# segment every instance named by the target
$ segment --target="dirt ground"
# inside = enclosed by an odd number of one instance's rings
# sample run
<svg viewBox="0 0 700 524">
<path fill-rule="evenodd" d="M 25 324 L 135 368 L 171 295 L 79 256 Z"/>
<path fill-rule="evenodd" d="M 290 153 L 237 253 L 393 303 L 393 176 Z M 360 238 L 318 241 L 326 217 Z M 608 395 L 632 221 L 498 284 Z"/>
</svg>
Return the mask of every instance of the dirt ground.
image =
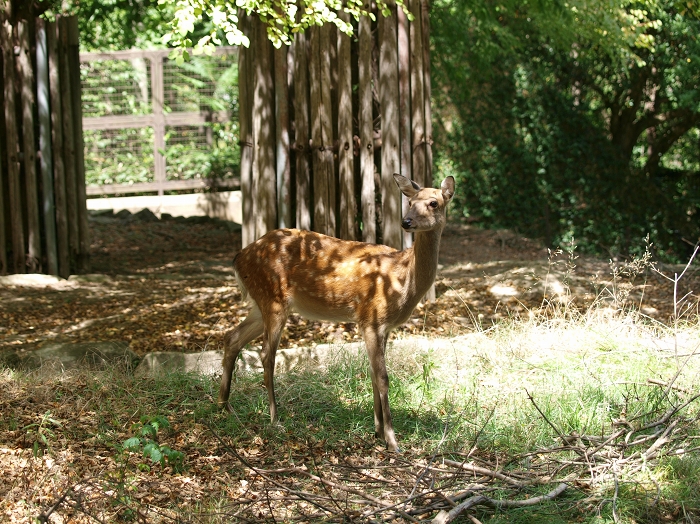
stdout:
<svg viewBox="0 0 700 524">
<path fill-rule="evenodd" d="M 229 223 L 201 218 L 159 220 L 151 216 L 104 216 L 91 217 L 91 274 L 47 283 L 43 280 L 0 285 L 0 350 L 30 351 L 50 342 L 129 341 L 135 353 L 174 350 L 190 352 L 221 348 L 223 334 L 245 317 L 247 310 L 234 281 L 230 261 L 241 245 L 240 233 Z M 536 242 L 507 231 L 487 231 L 459 223 L 450 223 L 444 232 L 436 287 L 437 299 L 418 307 L 409 322 L 400 328 L 404 333 L 454 335 L 485 328 L 502 319 L 584 313 L 593 305 L 607 314 L 626 314 L 633 310 L 653 320 L 668 322 L 674 312 L 674 285 L 667 277 L 683 271 L 683 266 L 656 266 L 661 273 L 638 262 L 610 262 L 549 251 Z M 310 322 L 293 315 L 283 336 L 281 347 L 360 338 L 353 325 Z M 696 260 L 681 280 L 676 290 L 678 315 L 688 319 L 697 314 L 700 268 Z"/>
</svg>

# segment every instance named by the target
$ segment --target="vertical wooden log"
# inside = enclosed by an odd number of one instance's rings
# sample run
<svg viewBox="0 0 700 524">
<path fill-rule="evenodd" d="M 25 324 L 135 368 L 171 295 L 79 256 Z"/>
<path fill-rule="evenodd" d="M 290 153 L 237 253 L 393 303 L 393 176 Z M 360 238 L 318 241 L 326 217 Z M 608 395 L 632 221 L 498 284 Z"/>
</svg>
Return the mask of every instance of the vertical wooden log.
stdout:
<svg viewBox="0 0 700 524">
<path fill-rule="evenodd" d="M 425 131 L 425 148 L 426 152 L 425 157 L 426 168 L 425 177 L 425 187 L 432 187 L 433 183 L 433 160 L 432 145 L 433 141 L 432 132 L 431 99 L 431 81 L 430 58 L 430 40 L 429 5 L 428 0 L 421 0 L 421 16 L 422 34 L 424 78 L 424 99 Z"/>
<path fill-rule="evenodd" d="M 2 169 L 4 153 L 5 151 L 3 147 L 2 141 L 0 141 L 0 275 L 4 275 L 8 273 L 7 260 L 7 248 L 5 203 L 3 186 L 5 175 L 4 170 Z M 4 66 L 0 70 L 0 75 L 3 79 L 3 86 L 4 84 Z M 4 61 L 2 54 L 0 52 L 0 60 Z"/>
<path fill-rule="evenodd" d="M 311 170 L 309 152 L 309 94 L 308 71 L 308 47 L 306 33 L 296 33 L 295 38 L 294 51 L 295 55 L 294 92 L 295 145 L 296 187 L 296 224 L 299 229 L 311 230 L 311 214 L 310 210 L 311 194 Z"/>
<path fill-rule="evenodd" d="M 411 109 L 409 73 L 410 59 L 408 19 L 402 8 L 397 8 L 398 46 L 398 75 L 399 89 L 398 93 L 399 103 L 399 136 L 400 174 L 413 179 L 411 160 L 411 126 L 410 115 Z M 402 230 L 403 242 L 403 247 L 408 249 L 413 243 L 413 234 Z M 408 210 L 408 198 L 402 195 L 402 217 Z"/>
<path fill-rule="evenodd" d="M 69 238 L 66 205 L 66 193 L 65 188 L 66 184 L 65 167 L 63 154 L 63 133 L 61 93 L 60 70 L 58 47 L 58 22 L 46 23 L 49 64 L 50 104 L 51 112 L 51 133 L 54 170 L 53 176 L 56 222 L 56 240 L 58 259 L 58 275 L 66 279 L 70 274 Z"/>
<path fill-rule="evenodd" d="M 242 208 L 243 223 L 242 228 L 242 247 L 246 246 L 255 240 L 255 234 L 252 191 L 253 187 L 252 171 L 253 159 L 252 110 L 252 91 L 251 87 L 252 79 L 251 52 L 249 48 L 238 46 L 239 122 L 239 133 L 241 152 L 240 176 L 241 180 Z M 241 10 L 240 15 L 241 27 L 244 33 L 250 40 L 250 45 L 253 45 L 253 36 L 251 30 L 251 17 Z"/>
<path fill-rule="evenodd" d="M 362 231 L 362 241 L 370 243 L 376 243 L 376 214 L 375 210 L 374 157 L 372 99 L 372 45 L 371 22 L 370 17 L 364 16 L 360 18 L 358 35 L 359 43 L 359 117 L 360 149 L 359 154 L 361 185 Z M 369 10 L 370 5 L 366 4 L 365 9 Z"/>
<path fill-rule="evenodd" d="M 37 48 L 36 52 L 37 74 L 37 99 L 39 122 L 39 139 L 40 165 L 42 185 L 42 210 L 46 251 L 47 269 L 49 274 L 58 275 L 58 260 L 56 240 L 56 216 L 54 204 L 53 163 L 51 136 L 51 122 L 49 88 L 49 60 L 47 42 L 47 22 L 38 18 L 36 34 Z"/>
<path fill-rule="evenodd" d="M 67 17 L 68 41 L 68 60 L 70 89 L 72 100 L 72 112 L 74 139 L 75 155 L 76 185 L 77 207 L 78 237 L 77 268 L 78 272 L 83 274 L 89 272 L 89 229 L 88 220 L 84 156 L 84 149 L 82 119 L 82 94 L 80 74 L 79 35 L 78 20 L 76 16 Z"/>
<path fill-rule="evenodd" d="M 255 42 L 254 46 L 255 54 L 255 83 L 253 107 L 253 120 L 254 154 L 253 158 L 255 234 L 256 238 L 263 236 L 266 232 L 275 229 L 277 224 L 276 203 L 275 140 L 274 104 L 272 69 L 272 45 L 268 38 L 265 24 L 256 16 L 254 20 L 255 28 Z"/>
<path fill-rule="evenodd" d="M 274 65 L 275 71 L 274 82 L 276 117 L 276 180 L 278 227 L 287 228 L 292 226 L 291 205 L 291 177 L 290 154 L 289 123 L 290 125 L 289 110 L 288 75 L 287 60 L 287 47 L 283 46 L 274 50 Z"/>
<path fill-rule="evenodd" d="M 13 27 L 8 20 L 4 20 L 1 29 L 1 40 L 3 59 L 5 118 L 7 168 L 9 199 L 10 222 L 13 256 L 13 272 L 18 273 L 26 273 L 26 255 L 25 251 L 20 174 L 19 127 L 16 117 L 15 74 L 15 65 Z"/>
<path fill-rule="evenodd" d="M 77 268 L 77 264 L 79 244 L 79 230 L 76 163 L 75 146 L 75 139 L 73 123 L 73 101 L 71 96 L 70 73 L 68 61 L 68 38 L 67 17 L 59 17 L 57 21 L 58 27 L 61 94 L 63 145 L 63 154 L 65 170 L 65 187 L 67 219 L 69 238 L 69 254 L 72 268 Z"/>
<path fill-rule="evenodd" d="M 310 77 L 311 123 L 312 134 L 311 147 L 313 162 L 313 195 L 314 209 L 313 230 L 335 237 L 335 191 L 334 168 L 332 145 L 332 111 L 330 97 L 330 56 L 327 48 L 329 40 L 329 28 L 325 26 L 317 26 L 310 29 L 310 61 L 309 65 Z"/>
<path fill-rule="evenodd" d="M 18 59 L 21 89 L 24 166 L 25 192 L 27 223 L 28 256 L 26 261 L 28 272 L 33 273 L 41 272 L 41 240 L 38 201 L 36 159 L 34 108 L 35 108 L 34 79 L 29 41 L 29 26 L 27 22 L 21 20 L 17 25 L 20 53 Z"/>
<path fill-rule="evenodd" d="M 163 197 L 164 191 L 162 184 L 166 181 L 166 160 L 163 153 L 165 150 L 165 132 L 164 103 L 163 56 L 157 53 L 153 53 L 148 56 L 151 64 L 151 86 L 152 98 L 151 102 L 153 115 L 154 137 L 153 151 L 154 155 L 154 181 L 159 184 L 158 189 L 158 195 Z"/>
<path fill-rule="evenodd" d="M 402 246 L 402 230 L 400 226 L 401 216 L 401 193 L 397 190 L 393 175 L 400 171 L 399 139 L 399 107 L 397 34 L 396 21 L 397 23 L 396 6 L 392 3 L 390 7 L 392 14 L 387 17 L 380 17 L 379 21 L 380 33 L 380 64 L 379 68 L 381 127 L 382 140 L 381 161 L 383 236 L 383 243 L 399 250 Z"/>
<path fill-rule="evenodd" d="M 338 152 L 339 164 L 340 210 L 340 238 L 351 240 L 356 240 L 356 218 L 357 214 L 355 192 L 353 140 L 352 76 L 351 59 L 351 38 L 338 31 L 337 41 L 338 85 L 338 134 L 339 148 Z M 339 17 L 347 22 L 351 21 L 348 13 L 340 12 Z"/>
<path fill-rule="evenodd" d="M 410 53 L 411 113 L 411 123 L 412 135 L 411 139 L 412 149 L 412 170 L 413 180 L 424 187 L 432 184 L 426 184 L 425 167 L 425 150 L 426 146 L 425 135 L 425 126 L 424 79 L 421 10 L 420 0 L 410 0 L 409 4 L 410 10 L 414 17 L 414 21 L 409 25 Z"/>
</svg>

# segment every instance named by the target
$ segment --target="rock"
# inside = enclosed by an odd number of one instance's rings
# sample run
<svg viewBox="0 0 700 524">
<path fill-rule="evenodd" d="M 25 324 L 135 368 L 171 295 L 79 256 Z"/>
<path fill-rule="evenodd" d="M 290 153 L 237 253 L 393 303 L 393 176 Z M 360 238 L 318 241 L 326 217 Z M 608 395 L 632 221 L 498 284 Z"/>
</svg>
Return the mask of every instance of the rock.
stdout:
<svg viewBox="0 0 700 524">
<path fill-rule="evenodd" d="M 123 209 L 113 215 L 117 218 L 123 220 L 129 220 L 133 219 L 133 215 L 130 211 L 126 209 Z"/>
<path fill-rule="evenodd" d="M 65 280 L 57 276 L 41 274 L 12 274 L 14 275 L 0 276 L 0 286 L 13 286 L 36 287 L 46 287 L 60 282 Z"/>
<path fill-rule="evenodd" d="M 86 368 L 90 369 L 111 367 L 117 365 L 134 366 L 138 360 L 138 356 L 129 349 L 129 342 L 113 341 L 111 342 L 60 343 L 50 343 L 37 350 L 25 353 L 18 354 L 18 367 L 34 369 L 48 365 L 56 366 L 60 369 L 71 369 Z"/>
<path fill-rule="evenodd" d="M 134 218 L 142 222 L 158 222 L 159 218 L 148 208 L 145 208 L 140 211 L 134 214 Z"/>
</svg>

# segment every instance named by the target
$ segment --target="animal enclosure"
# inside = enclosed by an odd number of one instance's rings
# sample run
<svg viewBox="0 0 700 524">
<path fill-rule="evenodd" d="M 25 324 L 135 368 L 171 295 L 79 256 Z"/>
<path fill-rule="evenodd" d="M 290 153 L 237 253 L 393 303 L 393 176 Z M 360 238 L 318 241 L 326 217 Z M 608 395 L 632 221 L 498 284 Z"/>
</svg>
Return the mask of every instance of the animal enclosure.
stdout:
<svg viewBox="0 0 700 524">
<path fill-rule="evenodd" d="M 402 231 L 400 225 L 403 204 L 392 175 L 399 173 L 426 187 L 432 186 L 429 31 L 428 4 L 426 0 L 412 0 L 406 3 L 414 21 L 394 5 L 388 18 L 377 12 L 375 22 L 366 16 L 354 24 L 354 37 L 348 37 L 331 25 L 315 26 L 295 35 L 292 46 L 274 49 L 268 39 L 265 25 L 255 17 L 241 16 L 241 26 L 250 40 L 250 47 L 239 51 L 239 76 L 242 204 L 244 217 L 243 246 L 278 227 L 299 227 L 346 239 L 361 239 L 369 243 L 380 242 L 398 248 L 410 246 L 411 236 Z M 339 13 L 348 22 L 349 16 Z"/>
</svg>

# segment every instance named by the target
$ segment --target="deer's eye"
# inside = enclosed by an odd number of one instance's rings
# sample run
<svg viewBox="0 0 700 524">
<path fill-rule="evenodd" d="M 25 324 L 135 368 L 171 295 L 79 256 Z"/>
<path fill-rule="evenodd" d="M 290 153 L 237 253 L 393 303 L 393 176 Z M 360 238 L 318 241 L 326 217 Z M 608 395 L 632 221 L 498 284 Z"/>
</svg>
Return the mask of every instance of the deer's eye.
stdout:
<svg viewBox="0 0 700 524">
<path fill-rule="evenodd" d="M 438 202 L 436 201 L 431 201 L 429 204 L 430 207 L 434 209 L 438 207 Z"/>
</svg>

